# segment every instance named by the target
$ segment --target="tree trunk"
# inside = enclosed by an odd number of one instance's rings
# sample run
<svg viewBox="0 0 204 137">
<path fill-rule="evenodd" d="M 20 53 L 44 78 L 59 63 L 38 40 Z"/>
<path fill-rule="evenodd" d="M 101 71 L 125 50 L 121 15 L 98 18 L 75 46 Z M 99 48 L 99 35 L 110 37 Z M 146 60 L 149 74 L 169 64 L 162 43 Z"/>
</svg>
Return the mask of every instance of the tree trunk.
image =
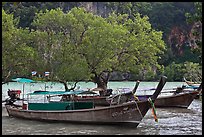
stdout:
<svg viewBox="0 0 204 137">
<path fill-rule="evenodd" d="M 58 80 L 58 81 L 64 85 L 65 89 L 65 91 L 69 91 L 67 84 L 67 82 L 66 81 Z"/>
<path fill-rule="evenodd" d="M 107 89 L 108 78 L 106 78 L 110 76 L 109 75 L 105 78 L 104 79 L 103 75 L 97 75 L 96 73 L 94 79 L 93 77 L 93 82 L 97 84 L 97 88 L 100 88 L 104 90 L 102 91 L 100 91 L 100 95 L 102 96 L 106 95 Z"/>
<path fill-rule="evenodd" d="M 72 87 L 68 90 L 74 90 L 75 89 L 78 82 L 75 82 L 73 87 Z"/>
<path fill-rule="evenodd" d="M 69 89 L 66 81 L 64 81 L 60 80 L 59 82 L 63 84 L 65 88 L 65 92 L 66 91 L 74 90 L 75 89 L 78 82 L 75 82 L 73 87 L 72 87 Z"/>
<path fill-rule="evenodd" d="M 107 89 L 107 82 L 102 80 L 100 77 L 96 82 L 97 86 L 97 88 L 101 88 L 104 89 L 105 92 Z"/>
</svg>

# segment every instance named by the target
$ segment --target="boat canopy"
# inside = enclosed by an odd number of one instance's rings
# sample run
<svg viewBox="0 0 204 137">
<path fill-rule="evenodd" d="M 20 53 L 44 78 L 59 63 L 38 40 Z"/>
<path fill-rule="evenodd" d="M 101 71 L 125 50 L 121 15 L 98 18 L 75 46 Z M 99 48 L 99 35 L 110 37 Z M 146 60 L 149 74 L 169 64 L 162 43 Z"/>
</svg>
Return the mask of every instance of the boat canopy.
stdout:
<svg viewBox="0 0 204 137">
<path fill-rule="evenodd" d="M 38 90 L 40 91 L 34 91 L 33 93 L 29 93 L 26 95 L 71 95 L 86 94 L 98 94 L 92 91 L 77 90 L 75 91 L 44 91 Z"/>
<path fill-rule="evenodd" d="M 36 82 L 30 79 L 24 78 L 14 78 L 16 79 L 12 79 L 12 81 L 23 83 L 29 83 Z"/>
</svg>

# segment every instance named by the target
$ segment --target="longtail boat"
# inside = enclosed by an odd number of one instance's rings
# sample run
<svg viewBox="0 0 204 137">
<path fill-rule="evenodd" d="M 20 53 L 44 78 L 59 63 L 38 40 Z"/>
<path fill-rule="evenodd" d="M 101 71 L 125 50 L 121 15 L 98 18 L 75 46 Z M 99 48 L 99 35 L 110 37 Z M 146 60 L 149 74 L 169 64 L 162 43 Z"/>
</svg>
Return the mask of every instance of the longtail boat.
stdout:
<svg viewBox="0 0 204 137">
<path fill-rule="evenodd" d="M 121 104 L 121 103 L 129 101 L 127 100 L 132 100 L 132 97 L 135 93 L 138 87 L 140 82 L 138 81 L 137 81 L 134 88 L 131 90 L 128 89 L 128 91 L 122 92 L 120 94 L 105 96 L 87 96 L 79 97 L 75 97 L 74 100 L 77 101 L 85 102 L 90 101 L 94 103 L 94 105 L 99 106 L 107 106 L 112 105 L 118 103 L 116 104 Z M 120 100 L 118 99 L 120 96 Z M 119 101 L 121 102 L 118 102 Z"/>
<path fill-rule="evenodd" d="M 165 96 L 160 96 L 156 99 L 154 103 L 155 107 L 163 107 L 161 108 L 168 107 L 175 107 L 188 108 L 189 106 L 195 98 L 199 92 L 200 93 L 202 90 L 202 82 L 197 90 L 190 90 L 178 91 L 180 92 L 176 91 L 169 91 L 167 92 L 171 92 L 174 94 Z M 141 100 L 147 100 L 148 97 L 152 95 L 141 95 L 136 97 L 140 98 L 138 99 Z M 163 91 L 162 93 L 164 93 Z"/>
<path fill-rule="evenodd" d="M 185 76 L 184 79 L 185 83 L 189 86 L 190 89 L 190 87 L 194 89 L 197 89 L 201 83 L 197 82 L 194 82 L 186 80 Z"/>
<path fill-rule="evenodd" d="M 13 103 L 9 102 L 10 103 L 6 103 L 5 107 L 9 115 L 9 116 L 35 120 L 53 121 L 72 122 L 86 123 L 105 124 L 129 124 L 134 125 L 136 128 L 140 122 L 143 118 L 147 112 L 152 106 L 152 104 L 160 93 L 166 82 L 166 77 L 162 76 L 164 77 L 161 77 L 160 81 L 154 93 L 149 99 L 150 100 L 140 101 L 130 101 L 119 104 L 101 107 L 94 106 L 92 102 L 66 102 L 44 103 L 45 104 L 39 103 L 27 103 L 28 107 L 24 107 L 24 105 L 21 107 L 13 105 Z M 78 106 L 76 107 L 70 107 L 74 105 Z"/>
</svg>

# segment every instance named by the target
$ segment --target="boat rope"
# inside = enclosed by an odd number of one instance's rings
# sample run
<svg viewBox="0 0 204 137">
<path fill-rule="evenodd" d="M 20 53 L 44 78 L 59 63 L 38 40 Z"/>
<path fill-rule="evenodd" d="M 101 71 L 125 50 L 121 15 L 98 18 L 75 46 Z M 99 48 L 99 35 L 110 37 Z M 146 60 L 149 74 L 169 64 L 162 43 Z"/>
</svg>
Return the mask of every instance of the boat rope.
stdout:
<svg viewBox="0 0 204 137">
<path fill-rule="evenodd" d="M 136 105 L 137 109 L 138 110 L 141 117 L 142 119 L 143 117 L 143 116 L 140 110 L 136 101 L 134 101 Z"/>
<path fill-rule="evenodd" d="M 122 94 L 121 92 L 118 98 L 117 104 L 120 104 L 120 101 Z"/>
<path fill-rule="evenodd" d="M 133 94 L 134 99 L 138 101 L 139 101 L 139 98 L 135 95 Z"/>
<path fill-rule="evenodd" d="M 152 109 L 152 113 L 154 117 L 156 123 L 157 121 L 158 123 L 158 119 L 156 114 L 156 110 L 153 102 L 151 98 L 149 96 L 148 101 L 150 102 Z"/>
</svg>

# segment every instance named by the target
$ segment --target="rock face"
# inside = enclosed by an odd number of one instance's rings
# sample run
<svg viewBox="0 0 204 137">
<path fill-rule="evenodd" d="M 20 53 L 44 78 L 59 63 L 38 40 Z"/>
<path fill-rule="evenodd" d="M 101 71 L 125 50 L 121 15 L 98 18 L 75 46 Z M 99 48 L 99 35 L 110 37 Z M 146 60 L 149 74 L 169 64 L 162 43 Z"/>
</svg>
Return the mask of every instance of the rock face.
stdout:
<svg viewBox="0 0 204 137">
<path fill-rule="evenodd" d="M 111 73 L 110 78 L 109 80 L 112 81 L 119 81 L 126 80 L 130 80 L 130 74 L 128 73 L 123 73 L 114 71 L 114 72 Z"/>
<path fill-rule="evenodd" d="M 109 11 L 106 6 L 106 3 L 104 2 L 81 2 L 80 6 L 83 7 L 88 11 L 93 12 L 91 13 L 96 14 L 100 16 L 105 17 L 108 15 Z"/>
</svg>

